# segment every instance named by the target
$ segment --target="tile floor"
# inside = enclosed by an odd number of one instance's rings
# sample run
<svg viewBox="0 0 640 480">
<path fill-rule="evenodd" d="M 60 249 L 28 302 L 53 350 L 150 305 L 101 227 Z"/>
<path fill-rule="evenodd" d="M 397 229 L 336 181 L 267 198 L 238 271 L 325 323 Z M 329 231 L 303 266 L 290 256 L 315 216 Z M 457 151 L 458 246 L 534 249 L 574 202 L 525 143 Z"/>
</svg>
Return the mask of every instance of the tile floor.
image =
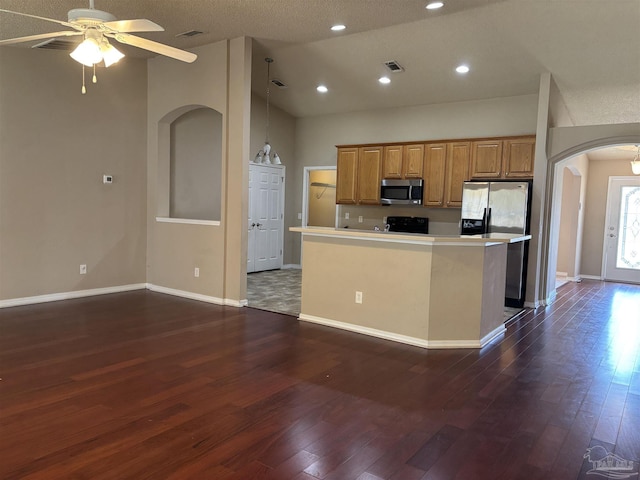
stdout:
<svg viewBox="0 0 640 480">
<path fill-rule="evenodd" d="M 282 269 L 251 273 L 247 275 L 247 295 L 249 307 L 295 316 L 299 316 L 301 305 L 300 294 L 302 273 L 301 269 Z M 524 309 L 505 307 L 504 316 L 505 322 L 521 313 Z"/>
</svg>

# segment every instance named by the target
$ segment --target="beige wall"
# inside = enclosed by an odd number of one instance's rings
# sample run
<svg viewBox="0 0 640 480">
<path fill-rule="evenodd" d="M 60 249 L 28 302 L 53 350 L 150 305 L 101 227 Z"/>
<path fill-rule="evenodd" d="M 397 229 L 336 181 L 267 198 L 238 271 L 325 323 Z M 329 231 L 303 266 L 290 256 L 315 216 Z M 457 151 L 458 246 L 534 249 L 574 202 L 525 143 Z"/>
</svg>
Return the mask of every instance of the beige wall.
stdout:
<svg viewBox="0 0 640 480">
<path fill-rule="evenodd" d="M 223 114 L 208 108 L 199 108 L 189 111 L 178 118 L 170 125 L 170 217 L 175 218 L 221 220 L 222 148 Z"/>
<path fill-rule="evenodd" d="M 64 52 L 14 47 L 0 47 L 0 300 L 141 283 L 145 283 L 146 247 L 145 201 L 146 153 L 147 70 L 145 61 L 129 57 L 108 69 L 98 69 L 98 84 L 91 84 L 89 71 L 86 96 L 81 94 L 81 67 Z M 113 174 L 113 185 L 102 184 L 102 174 Z M 79 264 L 87 264 L 88 274 L 79 276 Z"/>
<path fill-rule="evenodd" d="M 331 170 L 313 170 L 309 171 L 308 217 L 307 222 L 307 226 L 318 226 L 335 227 L 336 197 L 336 169 Z M 313 186 L 314 183 L 324 184 L 326 186 Z"/>
<path fill-rule="evenodd" d="M 584 226 L 584 209 L 585 199 L 588 193 L 587 186 L 589 171 L 589 161 L 587 155 L 581 154 L 558 163 L 555 167 L 555 179 L 553 201 L 552 236 L 556 241 L 551 242 L 551 251 L 556 258 L 550 260 L 550 267 L 554 273 L 559 272 L 567 275 L 569 279 L 576 279 L 580 277 L 581 265 L 581 256 Z"/>
<path fill-rule="evenodd" d="M 246 197 L 248 186 L 249 111 L 250 77 L 250 41 L 242 38 L 198 47 L 192 50 L 200 57 L 191 65 L 163 57 L 157 57 L 149 61 L 148 104 L 148 233 L 148 281 L 154 285 L 236 303 L 243 300 L 244 292 L 242 268 L 246 268 L 246 252 L 241 248 L 243 231 L 246 231 Z M 155 217 L 167 213 L 169 193 L 169 124 L 187 111 L 200 107 L 207 107 L 223 113 L 223 147 L 221 196 L 223 212 L 220 225 L 187 225 L 176 223 L 157 223 Z M 200 268 L 200 277 L 194 277 L 194 267 Z"/>
<path fill-rule="evenodd" d="M 581 262 L 581 274 L 601 278 L 603 244 L 604 238 L 608 181 L 610 176 L 626 176 L 631 175 L 629 158 L 610 161 L 589 161 L 589 176 L 587 184 L 587 195 L 585 203 L 585 211 L 584 234 Z"/>
<path fill-rule="evenodd" d="M 299 174 L 296 166 L 299 162 L 295 154 L 296 136 L 296 119 L 287 113 L 270 104 L 269 135 L 270 144 L 272 148 L 272 153 L 277 152 L 281 159 L 282 163 L 286 168 L 285 173 L 285 227 L 283 255 L 283 264 L 299 263 L 299 257 L 294 263 L 293 258 L 293 247 L 288 227 L 301 224 L 297 217 L 297 213 L 301 211 L 301 201 L 297 203 L 292 193 L 301 188 L 302 180 L 302 169 Z M 247 161 L 253 160 L 264 144 L 266 132 L 266 99 L 252 93 L 251 97 L 250 140 L 250 153 Z"/>
</svg>

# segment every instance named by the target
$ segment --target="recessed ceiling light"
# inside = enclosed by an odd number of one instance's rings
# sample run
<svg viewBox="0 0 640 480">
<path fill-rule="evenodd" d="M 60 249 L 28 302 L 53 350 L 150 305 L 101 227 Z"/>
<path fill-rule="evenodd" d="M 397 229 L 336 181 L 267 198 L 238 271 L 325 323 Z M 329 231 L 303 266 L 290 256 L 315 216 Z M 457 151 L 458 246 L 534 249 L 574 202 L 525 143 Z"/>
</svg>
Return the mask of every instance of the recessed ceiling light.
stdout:
<svg viewBox="0 0 640 480">
<path fill-rule="evenodd" d="M 426 9 L 433 10 L 435 10 L 443 7 L 444 5 L 444 3 L 443 2 L 435 1 L 436 2 L 432 2 L 426 5 Z"/>
<path fill-rule="evenodd" d="M 377 80 L 382 84 L 388 84 L 392 81 L 388 78 L 390 77 L 382 76 L 384 77 L 381 77 Z"/>
<path fill-rule="evenodd" d="M 469 68 L 467 65 L 461 65 L 457 67 L 456 68 L 456 72 L 463 74 L 468 73 L 470 69 Z"/>
<path fill-rule="evenodd" d="M 321 93 L 325 93 L 328 92 L 328 88 L 327 87 L 323 85 L 319 85 L 316 89 L 317 91 Z"/>
<path fill-rule="evenodd" d="M 333 25 L 331 28 L 332 31 L 341 31 L 346 29 L 346 26 L 341 24 L 335 24 L 337 25 Z"/>
</svg>

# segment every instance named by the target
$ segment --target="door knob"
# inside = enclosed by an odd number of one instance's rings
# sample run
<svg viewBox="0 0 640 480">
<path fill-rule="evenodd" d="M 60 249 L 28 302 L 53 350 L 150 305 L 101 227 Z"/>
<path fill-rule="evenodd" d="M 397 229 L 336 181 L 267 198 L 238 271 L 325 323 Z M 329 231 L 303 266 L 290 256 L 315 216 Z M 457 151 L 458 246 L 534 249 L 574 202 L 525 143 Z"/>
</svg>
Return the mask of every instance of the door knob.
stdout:
<svg viewBox="0 0 640 480">
<path fill-rule="evenodd" d="M 614 234 L 609 234 L 610 237 L 616 237 L 616 235 Z"/>
</svg>

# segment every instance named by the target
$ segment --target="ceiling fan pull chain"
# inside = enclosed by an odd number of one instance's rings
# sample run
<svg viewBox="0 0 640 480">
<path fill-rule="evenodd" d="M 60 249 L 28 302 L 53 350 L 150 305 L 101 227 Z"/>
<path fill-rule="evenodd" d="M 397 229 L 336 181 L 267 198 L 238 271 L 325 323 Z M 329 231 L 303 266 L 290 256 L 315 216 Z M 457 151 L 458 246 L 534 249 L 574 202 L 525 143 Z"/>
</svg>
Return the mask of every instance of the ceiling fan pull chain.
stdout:
<svg viewBox="0 0 640 480">
<path fill-rule="evenodd" d="M 92 81 L 95 85 L 97 82 L 96 71 L 96 67 L 94 63 L 93 68 L 93 76 Z"/>
<path fill-rule="evenodd" d="M 86 66 L 82 65 L 82 89 L 81 91 L 83 95 L 86 94 L 85 79 L 85 67 Z"/>
</svg>

